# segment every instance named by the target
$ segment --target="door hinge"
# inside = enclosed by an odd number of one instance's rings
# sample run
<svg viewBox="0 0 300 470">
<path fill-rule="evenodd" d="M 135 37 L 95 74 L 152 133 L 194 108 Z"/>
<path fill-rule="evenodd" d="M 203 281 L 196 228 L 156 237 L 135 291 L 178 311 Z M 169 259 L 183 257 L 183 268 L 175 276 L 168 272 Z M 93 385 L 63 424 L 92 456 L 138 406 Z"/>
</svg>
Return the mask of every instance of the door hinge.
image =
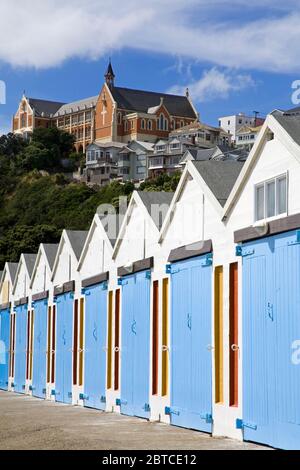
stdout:
<svg viewBox="0 0 300 470">
<path fill-rule="evenodd" d="M 254 249 L 247 249 L 241 245 L 237 245 L 239 246 L 236 246 L 236 256 L 240 256 L 243 257 L 252 255 L 256 252 L 255 251 Z"/>
<path fill-rule="evenodd" d="M 118 284 L 119 286 L 123 286 L 128 284 L 128 280 L 121 278 L 118 279 Z"/>
<path fill-rule="evenodd" d="M 150 280 L 151 278 L 151 271 L 146 271 L 145 276 L 146 279 Z"/>
<path fill-rule="evenodd" d="M 174 267 L 174 266 L 170 264 L 171 265 L 166 265 L 166 273 L 169 274 L 175 274 L 181 271 L 180 270 L 178 267 Z"/>
<path fill-rule="evenodd" d="M 42 392 L 45 396 L 46 392 L 46 388 L 43 388 L 42 391 Z"/>
<path fill-rule="evenodd" d="M 100 401 L 102 403 L 106 403 L 106 397 L 105 396 L 101 396 Z"/>
<path fill-rule="evenodd" d="M 212 414 L 208 413 L 203 413 L 205 414 L 200 414 L 200 418 L 206 421 L 206 423 L 213 423 L 213 421 Z"/>
<path fill-rule="evenodd" d="M 55 389 L 52 389 L 51 392 L 51 396 L 56 396 L 57 393 L 56 393 Z"/>
<path fill-rule="evenodd" d="M 68 398 L 72 398 L 72 392 L 68 392 Z"/>
<path fill-rule="evenodd" d="M 300 230 L 297 230 L 296 233 L 296 239 L 293 241 L 288 242 L 288 245 L 291 246 L 295 245 L 300 244 Z"/>
<path fill-rule="evenodd" d="M 150 404 L 146 403 L 145 404 L 143 407 L 144 411 L 148 412 L 152 411 L 151 410 Z"/>
<path fill-rule="evenodd" d="M 29 391 L 33 391 L 37 388 L 33 386 L 34 385 L 29 385 Z"/>
<path fill-rule="evenodd" d="M 123 400 L 119 398 L 117 398 L 116 401 L 116 405 L 119 406 L 123 405 L 127 405 L 127 401 L 125 400 Z"/>
<path fill-rule="evenodd" d="M 79 396 L 79 400 L 89 400 L 89 396 L 83 393 L 80 393 Z"/>
<path fill-rule="evenodd" d="M 177 410 L 173 408 L 169 407 L 165 407 L 165 414 L 168 415 L 173 415 L 171 414 L 179 416 L 180 414 L 179 410 Z"/>
<path fill-rule="evenodd" d="M 101 288 L 103 291 L 106 290 L 108 290 L 108 284 L 106 281 L 102 283 Z"/>
<path fill-rule="evenodd" d="M 237 419 L 236 422 L 236 429 L 242 429 L 247 428 L 255 430 L 257 430 L 257 425 L 253 423 L 247 422 L 241 419 Z"/>
<path fill-rule="evenodd" d="M 81 294 L 87 296 L 91 295 L 91 293 L 89 289 L 83 288 L 81 290 Z"/>
<path fill-rule="evenodd" d="M 214 254 L 210 253 L 206 255 L 204 260 L 201 264 L 202 268 L 203 267 L 211 266 L 213 263 L 213 255 Z"/>
</svg>

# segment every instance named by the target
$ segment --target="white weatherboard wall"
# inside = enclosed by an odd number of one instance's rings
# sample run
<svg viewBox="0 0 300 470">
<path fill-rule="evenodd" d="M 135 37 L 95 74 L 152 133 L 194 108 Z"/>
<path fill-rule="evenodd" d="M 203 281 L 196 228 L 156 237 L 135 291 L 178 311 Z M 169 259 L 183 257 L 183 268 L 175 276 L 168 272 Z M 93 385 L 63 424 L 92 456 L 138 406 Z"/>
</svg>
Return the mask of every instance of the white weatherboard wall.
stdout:
<svg viewBox="0 0 300 470">
<path fill-rule="evenodd" d="M 134 193 L 123 222 L 120 232 L 113 255 L 116 267 L 126 266 L 134 262 L 154 256 L 159 251 L 158 238 L 159 233 L 156 226 L 136 192 Z M 153 396 L 151 392 L 152 388 L 152 322 L 152 317 L 153 307 L 152 303 L 153 293 L 152 285 L 154 280 L 156 280 L 156 274 L 154 269 L 151 279 L 150 304 L 150 342 L 149 349 L 150 353 L 149 362 L 149 402 L 151 409 L 150 420 L 158 420 L 161 413 L 162 405 L 162 399 L 158 396 Z M 125 367 L 122 363 L 122 335 L 120 334 L 121 359 L 120 368 Z M 121 308 L 121 325 L 122 323 L 122 294 L 121 296 L 120 306 Z M 117 278 L 113 281 L 117 284 Z M 122 387 L 122 383 L 120 380 L 120 387 Z"/>
<path fill-rule="evenodd" d="M 109 239 L 108 238 L 101 221 L 100 217 L 96 214 L 91 225 L 78 265 L 78 271 L 80 276 L 81 282 L 86 279 L 109 271 L 109 277 L 107 295 L 107 307 L 108 309 L 109 291 L 113 291 L 113 303 L 112 307 L 113 311 L 113 321 L 112 325 L 113 333 L 115 330 L 115 292 L 118 287 L 117 282 L 117 274 L 115 264 L 112 257 L 113 248 Z M 106 411 L 113 411 L 115 406 L 116 399 L 118 396 L 118 392 L 113 389 L 106 389 Z M 114 354 L 112 354 L 112 370 L 114 370 Z M 84 362 L 83 367 L 83 378 L 84 376 Z M 112 339 L 114 345 L 114 333 Z M 108 320 L 108 310 L 106 317 Z"/>
</svg>

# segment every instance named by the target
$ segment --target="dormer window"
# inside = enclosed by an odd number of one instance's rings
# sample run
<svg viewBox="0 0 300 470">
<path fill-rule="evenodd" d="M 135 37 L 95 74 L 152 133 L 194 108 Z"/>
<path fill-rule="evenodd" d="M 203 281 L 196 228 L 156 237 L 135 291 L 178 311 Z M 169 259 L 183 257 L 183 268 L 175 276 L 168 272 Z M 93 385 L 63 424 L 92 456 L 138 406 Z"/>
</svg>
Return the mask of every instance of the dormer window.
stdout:
<svg viewBox="0 0 300 470">
<path fill-rule="evenodd" d="M 261 220 L 274 217 L 279 215 L 283 215 L 287 213 L 287 175 L 285 174 L 272 179 L 260 183 L 255 186 L 255 221 Z"/>
</svg>

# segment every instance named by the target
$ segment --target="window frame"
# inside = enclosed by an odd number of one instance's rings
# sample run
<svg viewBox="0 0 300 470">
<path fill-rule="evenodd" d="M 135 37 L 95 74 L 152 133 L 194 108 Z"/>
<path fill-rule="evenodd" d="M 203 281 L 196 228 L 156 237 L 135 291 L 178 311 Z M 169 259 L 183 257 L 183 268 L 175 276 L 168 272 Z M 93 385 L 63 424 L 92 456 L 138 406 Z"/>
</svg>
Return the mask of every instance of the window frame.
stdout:
<svg viewBox="0 0 300 470">
<path fill-rule="evenodd" d="M 271 220 L 286 216 L 288 215 L 288 202 L 289 184 L 288 171 L 281 174 L 255 184 L 254 185 L 254 223 L 265 220 Z M 273 216 L 267 216 L 268 210 L 268 193 L 267 188 L 269 184 L 275 182 L 275 212 Z M 285 179 L 286 183 L 285 207 L 285 211 L 281 213 L 278 212 L 279 203 L 278 192 L 278 181 L 283 180 L 281 179 Z M 261 187 L 265 188 L 264 189 L 263 198 L 264 199 L 263 206 L 264 218 L 258 218 L 257 193 L 257 189 Z"/>
</svg>

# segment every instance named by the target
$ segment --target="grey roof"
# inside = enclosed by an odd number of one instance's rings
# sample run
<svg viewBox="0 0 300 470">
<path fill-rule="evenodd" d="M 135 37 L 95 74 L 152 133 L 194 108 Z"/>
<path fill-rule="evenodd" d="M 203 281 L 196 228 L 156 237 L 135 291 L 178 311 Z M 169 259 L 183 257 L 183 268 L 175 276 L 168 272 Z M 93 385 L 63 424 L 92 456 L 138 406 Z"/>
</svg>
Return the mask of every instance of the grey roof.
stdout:
<svg viewBox="0 0 300 470">
<path fill-rule="evenodd" d="M 169 207 L 173 198 L 174 194 L 173 192 L 153 191 L 137 191 L 142 201 L 157 227 L 160 230 Z M 156 205 L 165 206 L 163 211 L 157 213 L 154 206 Z"/>
<path fill-rule="evenodd" d="M 52 270 L 57 252 L 58 248 L 58 244 L 46 244 L 44 243 L 43 245 L 48 262 L 51 270 Z"/>
<path fill-rule="evenodd" d="M 44 114 L 44 117 L 49 117 L 55 114 L 59 108 L 60 108 L 65 104 L 63 103 L 57 102 L 38 99 L 32 98 L 28 98 L 29 103 L 31 107 L 35 110 L 35 115 L 41 118 Z"/>
<path fill-rule="evenodd" d="M 204 149 L 198 149 L 196 148 L 192 149 L 188 149 L 189 153 L 192 155 L 195 160 L 199 161 L 203 161 L 210 160 L 214 154 L 216 150 L 215 146 L 214 148 Z"/>
<path fill-rule="evenodd" d="M 24 257 L 27 269 L 30 277 L 31 277 L 34 267 L 37 256 L 37 254 L 24 254 Z"/>
<path fill-rule="evenodd" d="M 197 117 L 193 108 L 189 100 L 186 96 L 171 95 L 158 92 L 154 92 L 139 90 L 117 87 L 112 87 L 111 92 L 115 101 L 117 102 L 118 108 L 126 110 L 141 112 L 147 113 L 149 108 L 159 106 L 162 98 L 163 98 L 163 103 L 171 115 L 174 116 L 193 118 Z"/>
<path fill-rule="evenodd" d="M 56 112 L 54 117 L 58 117 L 58 115 L 68 114 L 69 113 L 78 111 L 79 107 L 79 110 L 83 110 L 87 108 L 90 108 L 95 106 L 98 99 L 98 95 L 92 97 L 65 104 L 63 104 Z"/>
<path fill-rule="evenodd" d="M 243 162 L 229 161 L 219 161 L 212 160 L 208 161 L 192 161 L 195 167 L 219 202 L 223 208 L 244 164 Z"/>
<path fill-rule="evenodd" d="M 299 145 L 300 145 L 300 115 L 294 114 L 290 114 L 278 111 L 273 111 L 272 115 L 285 130 L 295 142 Z"/>
<path fill-rule="evenodd" d="M 72 247 L 74 251 L 76 258 L 79 260 L 85 241 L 88 234 L 88 231 L 76 231 L 66 230 L 66 233 L 70 241 Z"/>
<path fill-rule="evenodd" d="M 10 273 L 12 283 L 14 283 L 16 274 L 18 267 L 18 263 L 7 262 L 7 266 Z"/>
</svg>

